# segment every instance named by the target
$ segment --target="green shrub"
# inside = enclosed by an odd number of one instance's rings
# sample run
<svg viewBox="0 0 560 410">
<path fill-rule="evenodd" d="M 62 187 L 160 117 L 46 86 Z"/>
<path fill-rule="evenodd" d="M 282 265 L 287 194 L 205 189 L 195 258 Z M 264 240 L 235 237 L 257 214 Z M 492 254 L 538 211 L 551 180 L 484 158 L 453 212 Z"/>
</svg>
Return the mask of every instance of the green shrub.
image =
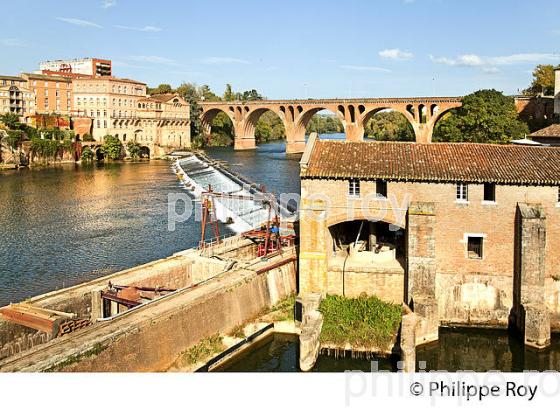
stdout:
<svg viewBox="0 0 560 410">
<path fill-rule="evenodd" d="M 340 296 L 328 296 L 321 302 L 319 310 L 324 315 L 324 320 L 321 335 L 321 342 L 342 346 L 348 343 L 355 348 L 387 348 L 396 334 L 401 321 L 402 309 L 400 305 L 387 303 L 374 296 L 370 297 L 362 296 L 355 298 L 348 298 Z"/>
<path fill-rule="evenodd" d="M 116 137 L 111 135 L 107 135 L 104 139 L 104 143 L 101 148 L 102 151 L 108 159 L 113 160 L 118 160 L 122 158 L 123 146 L 120 140 Z"/>
</svg>

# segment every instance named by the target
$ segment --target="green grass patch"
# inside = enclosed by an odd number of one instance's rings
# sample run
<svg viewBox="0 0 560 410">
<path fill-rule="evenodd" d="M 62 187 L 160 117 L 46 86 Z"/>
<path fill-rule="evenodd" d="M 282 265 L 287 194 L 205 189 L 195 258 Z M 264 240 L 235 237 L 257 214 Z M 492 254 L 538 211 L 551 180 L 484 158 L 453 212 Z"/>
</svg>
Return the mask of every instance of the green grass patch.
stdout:
<svg viewBox="0 0 560 410">
<path fill-rule="evenodd" d="M 187 363 L 193 365 L 201 361 L 204 361 L 221 352 L 224 348 L 222 337 L 217 334 L 204 339 L 203 339 L 197 344 L 191 347 L 184 352 L 183 356 Z"/>
<path fill-rule="evenodd" d="M 388 348 L 398 330 L 401 321 L 402 309 L 400 305 L 387 303 L 374 296 L 370 297 L 362 296 L 355 298 L 348 298 L 340 296 L 327 296 L 321 303 L 319 309 L 324 318 L 321 334 L 321 343 L 343 346 L 348 343 L 354 348 Z"/>
</svg>

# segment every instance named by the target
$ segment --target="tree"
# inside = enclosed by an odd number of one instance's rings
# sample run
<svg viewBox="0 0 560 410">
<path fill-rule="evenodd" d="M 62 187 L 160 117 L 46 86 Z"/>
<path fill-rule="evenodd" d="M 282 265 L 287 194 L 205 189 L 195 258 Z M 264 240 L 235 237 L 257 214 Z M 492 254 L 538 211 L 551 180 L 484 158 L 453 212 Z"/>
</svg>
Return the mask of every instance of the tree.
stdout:
<svg viewBox="0 0 560 410">
<path fill-rule="evenodd" d="M 197 88 L 196 84 L 192 83 L 183 83 L 178 87 L 176 88 L 175 92 L 178 94 L 187 101 L 191 102 L 194 101 L 198 100 L 200 97 Z"/>
<path fill-rule="evenodd" d="M 106 135 L 104 139 L 104 143 L 100 148 L 107 157 L 112 160 L 116 160 L 121 159 L 122 155 L 122 151 L 123 147 L 121 141 L 117 137 L 110 135 Z"/>
<path fill-rule="evenodd" d="M 232 88 L 231 84 L 226 84 L 226 89 L 223 96 L 224 101 L 233 101 L 235 100 L 235 96 L 232 90 Z"/>
<path fill-rule="evenodd" d="M 528 95 L 554 95 L 555 78 L 554 67 L 551 65 L 538 65 L 533 71 L 533 80 L 531 84 L 528 88 L 523 91 L 523 94 Z"/>
<path fill-rule="evenodd" d="M 127 144 L 127 149 L 129 154 L 131 158 L 136 159 L 140 158 L 141 152 L 141 147 L 138 143 L 133 141 L 129 141 Z"/>
<path fill-rule="evenodd" d="M 20 129 L 21 125 L 18 114 L 13 113 L 9 112 L 2 115 L 0 115 L 0 122 L 4 124 L 7 128 L 12 129 L 10 130 Z"/>
<path fill-rule="evenodd" d="M 415 136 L 414 131 L 410 123 L 404 115 L 395 111 L 384 111 L 376 114 L 368 121 L 365 127 L 365 132 L 367 136 L 379 141 L 415 141 Z"/>
<path fill-rule="evenodd" d="M 506 143 L 513 139 L 523 138 L 529 131 L 527 125 L 518 119 L 514 98 L 506 96 L 501 92 L 492 89 L 477 91 L 464 97 L 462 101 L 462 107 L 444 115 L 435 127 L 433 141 L 489 143 Z"/>
<path fill-rule="evenodd" d="M 91 162 L 93 159 L 94 154 L 92 150 L 89 146 L 86 146 L 82 151 L 81 157 L 80 159 L 84 162 Z"/>
<path fill-rule="evenodd" d="M 159 84 L 157 87 L 153 88 L 148 88 L 147 93 L 150 95 L 173 93 L 173 88 L 168 84 Z"/>
<path fill-rule="evenodd" d="M 202 85 L 200 88 L 199 93 L 204 100 L 205 101 L 213 102 L 217 101 L 221 101 L 221 98 L 211 91 L 210 87 L 207 85 Z"/>
</svg>

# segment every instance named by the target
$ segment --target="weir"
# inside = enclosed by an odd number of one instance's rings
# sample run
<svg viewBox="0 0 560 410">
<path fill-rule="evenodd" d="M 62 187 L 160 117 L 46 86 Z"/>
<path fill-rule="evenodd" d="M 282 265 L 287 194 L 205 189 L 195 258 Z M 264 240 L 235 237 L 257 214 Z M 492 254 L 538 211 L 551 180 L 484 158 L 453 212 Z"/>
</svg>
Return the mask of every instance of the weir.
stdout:
<svg viewBox="0 0 560 410">
<path fill-rule="evenodd" d="M 201 198 L 203 193 L 210 187 L 214 191 L 226 194 L 246 197 L 265 198 L 265 193 L 258 185 L 224 167 L 216 161 L 197 153 L 178 159 L 174 165 L 175 171 L 190 194 L 197 200 Z M 233 199 L 227 198 L 215 198 L 216 215 L 219 220 L 225 223 L 231 221 L 230 228 L 237 233 L 247 231 L 259 227 L 266 222 L 269 217 L 269 211 L 262 201 Z M 286 204 L 279 202 L 277 207 L 280 218 L 285 221 L 294 219 L 295 209 L 290 207 Z"/>
</svg>

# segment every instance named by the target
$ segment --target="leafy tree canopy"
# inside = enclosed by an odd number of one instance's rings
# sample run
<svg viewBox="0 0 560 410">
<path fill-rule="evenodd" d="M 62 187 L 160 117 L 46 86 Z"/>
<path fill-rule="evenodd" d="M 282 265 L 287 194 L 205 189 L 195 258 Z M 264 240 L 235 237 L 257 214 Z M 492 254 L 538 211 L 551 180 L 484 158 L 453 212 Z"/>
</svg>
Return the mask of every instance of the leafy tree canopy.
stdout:
<svg viewBox="0 0 560 410">
<path fill-rule="evenodd" d="M 117 160 L 121 159 L 122 155 L 122 151 L 123 147 L 121 141 L 117 137 L 110 135 L 105 135 L 104 142 L 101 148 L 102 152 L 111 160 Z"/>
<path fill-rule="evenodd" d="M 523 94 L 528 95 L 554 95 L 554 90 L 555 78 L 554 67 L 551 65 L 538 65 L 533 71 L 533 80 L 531 84 L 528 88 L 523 91 Z"/>
<path fill-rule="evenodd" d="M 415 141 L 415 136 L 414 131 L 408 119 L 401 113 L 394 111 L 383 111 L 374 115 L 367 123 L 365 127 L 365 134 L 369 137 L 379 141 Z"/>
<path fill-rule="evenodd" d="M 513 97 L 506 96 L 501 92 L 492 89 L 477 91 L 464 97 L 462 107 L 444 115 L 435 127 L 433 141 L 492 143 L 506 143 L 513 139 L 523 138 L 528 132 L 528 126 L 518 119 L 518 115 Z"/>
</svg>

